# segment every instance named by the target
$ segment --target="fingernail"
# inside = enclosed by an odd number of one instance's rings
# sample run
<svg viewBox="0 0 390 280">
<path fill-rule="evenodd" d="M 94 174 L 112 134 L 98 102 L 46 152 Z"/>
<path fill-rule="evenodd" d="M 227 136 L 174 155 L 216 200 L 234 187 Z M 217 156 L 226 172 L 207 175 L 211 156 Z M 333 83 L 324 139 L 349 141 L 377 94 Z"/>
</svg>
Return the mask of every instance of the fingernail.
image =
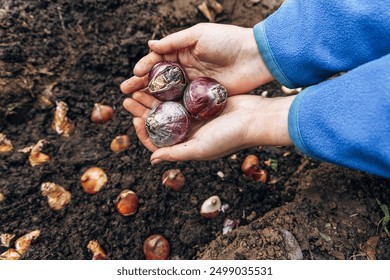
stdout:
<svg viewBox="0 0 390 280">
<path fill-rule="evenodd" d="M 164 161 L 158 158 L 154 158 L 156 159 L 151 160 L 151 164 L 154 165 L 156 165 Z"/>
</svg>

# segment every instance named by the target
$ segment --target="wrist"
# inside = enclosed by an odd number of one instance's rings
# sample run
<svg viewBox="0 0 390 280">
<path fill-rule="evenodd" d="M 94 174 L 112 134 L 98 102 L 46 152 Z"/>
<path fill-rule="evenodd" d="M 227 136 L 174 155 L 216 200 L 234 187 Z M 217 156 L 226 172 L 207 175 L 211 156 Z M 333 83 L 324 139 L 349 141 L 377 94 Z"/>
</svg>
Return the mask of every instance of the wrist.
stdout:
<svg viewBox="0 0 390 280">
<path fill-rule="evenodd" d="M 253 115 L 253 119 L 249 122 L 250 124 L 249 130 L 251 131 L 251 146 L 271 145 L 274 146 L 290 146 L 292 143 L 288 129 L 288 116 L 290 107 L 295 97 L 296 96 L 287 96 L 289 97 L 262 98 L 261 106 L 258 109 Z"/>
</svg>

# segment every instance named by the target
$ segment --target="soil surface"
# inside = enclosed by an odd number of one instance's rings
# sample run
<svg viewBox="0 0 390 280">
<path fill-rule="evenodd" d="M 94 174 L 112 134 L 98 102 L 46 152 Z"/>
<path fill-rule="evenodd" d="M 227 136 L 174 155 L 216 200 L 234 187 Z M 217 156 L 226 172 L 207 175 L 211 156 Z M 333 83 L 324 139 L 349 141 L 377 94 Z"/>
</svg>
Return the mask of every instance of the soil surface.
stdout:
<svg viewBox="0 0 390 280">
<path fill-rule="evenodd" d="M 152 1 L 92 0 L 75 1 L 17 0 L 2 0 L 0 6 L 0 131 L 12 141 L 15 150 L 0 155 L 0 192 L 5 196 L 0 205 L 0 233 L 15 234 L 9 247 L 14 247 L 17 238 L 38 228 L 42 232 L 21 259 L 91 259 L 93 254 L 86 248 L 89 240 L 96 239 L 106 252 L 109 259 L 144 259 L 142 248 L 144 240 L 152 234 L 163 234 L 170 243 L 172 259 L 390 259 L 390 240 L 383 228 L 384 206 L 390 202 L 390 180 L 311 160 L 290 147 L 261 147 L 248 149 L 216 161 L 169 163 L 152 166 L 149 161 L 150 153 L 138 140 L 132 125 L 132 116 L 121 107 L 125 97 L 119 92 L 119 84 L 132 74 L 132 69 L 138 59 L 148 52 L 147 41 L 207 20 L 196 8 L 201 1 L 157 0 Z M 250 27 L 272 13 L 280 4 L 282 0 L 246 1 L 220 0 L 225 10 L 216 17 L 216 22 L 234 24 Z M 70 204 L 60 211 L 53 211 L 39 189 L 43 182 L 53 182 L 63 186 L 72 196 Z M 84 171 L 91 166 L 99 166 L 108 174 L 108 184 L 96 195 L 86 194 L 81 187 L 80 178 Z M 58 135 L 51 127 L 56 101 L 65 101 L 69 106 L 68 117 L 76 123 L 75 133 L 69 138 Z M 140 207 L 135 215 L 128 217 L 119 216 L 115 208 L 115 199 L 123 189 L 132 189 L 140 197 Z M 240 167 L 243 160 L 249 154 L 258 155 L 262 167 L 269 175 L 266 184 L 256 182 L 242 174 Z M 41 138 L 49 141 L 42 150 L 52 158 L 49 162 L 40 166 L 30 167 L 28 155 L 17 151 L 36 143 Z M 229 208 L 214 219 L 205 219 L 198 214 L 203 201 L 213 195 L 218 195 Z M 169 168 L 180 168 L 186 179 L 185 187 L 179 193 L 167 189 L 161 185 L 161 175 Z M 103 125 L 91 123 L 90 116 L 93 106 L 96 102 L 114 106 L 115 112 L 113 119 Z M 126 151 L 115 154 L 109 149 L 113 137 L 127 133 L 131 140 L 130 147 Z M 253 94 L 265 94 L 269 97 L 284 95 L 278 83 L 272 82 L 256 90 Z M 222 234 L 224 218 L 239 220 L 239 226 L 226 234 Z M 263 162 L 270 159 L 278 164 L 269 167 Z M 0 244 L 0 254 L 9 248 Z"/>
</svg>

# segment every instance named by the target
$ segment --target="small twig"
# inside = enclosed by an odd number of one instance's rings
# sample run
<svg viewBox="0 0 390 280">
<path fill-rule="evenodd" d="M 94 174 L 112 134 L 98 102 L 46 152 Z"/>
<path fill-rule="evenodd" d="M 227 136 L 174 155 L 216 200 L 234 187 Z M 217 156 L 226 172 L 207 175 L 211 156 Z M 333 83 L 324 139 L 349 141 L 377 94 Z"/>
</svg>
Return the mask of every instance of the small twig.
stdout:
<svg viewBox="0 0 390 280">
<path fill-rule="evenodd" d="M 61 7 L 57 7 L 58 12 L 61 25 L 62 28 L 65 33 L 66 31 L 65 26 L 61 11 Z"/>
</svg>

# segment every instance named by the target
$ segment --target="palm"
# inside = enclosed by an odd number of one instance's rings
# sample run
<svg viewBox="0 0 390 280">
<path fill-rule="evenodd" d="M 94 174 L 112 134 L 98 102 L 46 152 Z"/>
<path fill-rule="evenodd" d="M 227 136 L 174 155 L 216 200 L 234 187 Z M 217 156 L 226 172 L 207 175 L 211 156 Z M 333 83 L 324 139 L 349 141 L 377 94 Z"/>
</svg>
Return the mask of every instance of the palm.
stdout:
<svg viewBox="0 0 390 280">
<path fill-rule="evenodd" d="M 196 124 L 189 138 L 184 142 L 171 147 L 162 148 L 160 149 L 153 144 L 147 133 L 144 122 L 151 108 L 160 102 L 146 93 L 140 92 L 135 92 L 132 97 L 125 100 L 124 106 L 128 111 L 134 115 L 134 124 L 137 135 L 142 143 L 151 151 L 156 154 L 161 153 L 168 154 L 168 159 L 174 161 L 188 159 L 214 159 L 252 145 L 249 141 L 250 137 L 246 134 L 248 127 L 248 119 L 247 117 L 252 110 L 258 110 L 258 104 L 263 98 L 256 96 L 238 96 L 230 97 L 224 110 L 220 116 L 204 124 Z M 247 110 L 248 114 L 243 113 Z"/>
</svg>

